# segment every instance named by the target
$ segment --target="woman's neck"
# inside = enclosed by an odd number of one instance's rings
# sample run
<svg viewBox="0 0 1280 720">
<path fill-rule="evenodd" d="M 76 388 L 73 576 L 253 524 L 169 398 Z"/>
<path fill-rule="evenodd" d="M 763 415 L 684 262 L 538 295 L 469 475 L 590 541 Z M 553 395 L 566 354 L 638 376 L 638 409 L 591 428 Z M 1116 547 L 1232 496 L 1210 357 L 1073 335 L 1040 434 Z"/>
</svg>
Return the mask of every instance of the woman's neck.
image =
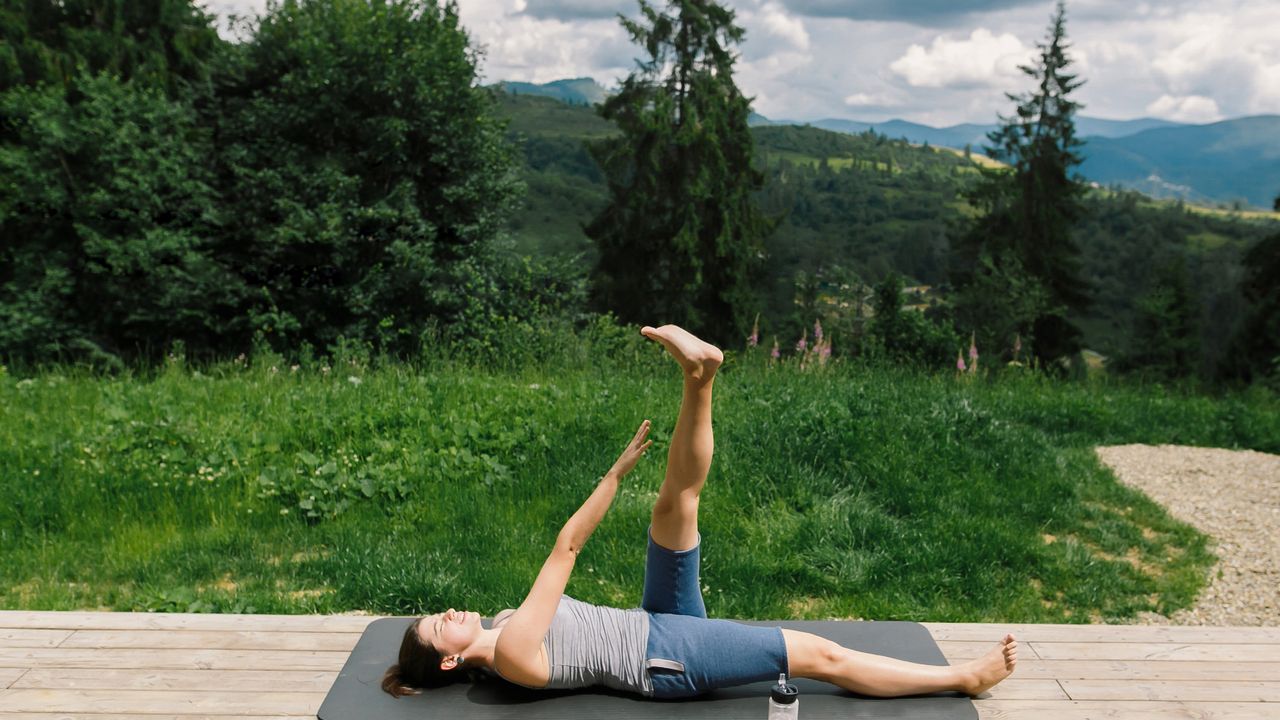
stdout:
<svg viewBox="0 0 1280 720">
<path fill-rule="evenodd" d="M 481 634 L 462 654 L 466 667 L 480 667 L 493 669 L 494 653 L 498 637 L 499 637 L 503 628 L 499 627 L 495 629 L 483 629 Z"/>
</svg>

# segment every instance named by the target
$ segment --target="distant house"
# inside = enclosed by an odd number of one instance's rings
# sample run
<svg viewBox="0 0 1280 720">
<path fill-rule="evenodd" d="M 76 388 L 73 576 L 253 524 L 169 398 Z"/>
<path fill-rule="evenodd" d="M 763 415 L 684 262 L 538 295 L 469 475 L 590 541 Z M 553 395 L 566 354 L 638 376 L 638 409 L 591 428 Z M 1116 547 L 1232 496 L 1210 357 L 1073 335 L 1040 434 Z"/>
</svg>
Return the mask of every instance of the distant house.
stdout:
<svg viewBox="0 0 1280 720">
<path fill-rule="evenodd" d="M 902 289 L 903 303 L 903 309 L 925 312 L 934 304 L 940 300 L 940 296 L 931 285 L 906 286 Z"/>
</svg>

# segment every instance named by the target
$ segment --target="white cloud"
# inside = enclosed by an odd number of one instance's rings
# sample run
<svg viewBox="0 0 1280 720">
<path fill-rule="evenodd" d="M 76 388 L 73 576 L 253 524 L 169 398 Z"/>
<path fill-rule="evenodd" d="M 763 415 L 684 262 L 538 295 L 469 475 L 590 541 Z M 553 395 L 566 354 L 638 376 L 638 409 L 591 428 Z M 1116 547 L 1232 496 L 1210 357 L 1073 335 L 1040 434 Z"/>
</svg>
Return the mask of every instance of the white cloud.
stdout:
<svg viewBox="0 0 1280 720">
<path fill-rule="evenodd" d="M 760 24 L 767 33 L 774 36 L 785 40 L 795 48 L 801 50 L 808 50 L 810 46 L 810 38 L 801 19 L 787 15 L 785 8 L 775 3 L 771 2 L 763 6 L 759 14 Z"/>
<path fill-rule="evenodd" d="M 1212 98 L 1196 95 L 1176 97 L 1168 95 L 1164 95 L 1147 106 L 1146 111 L 1150 115 L 1165 119 L 1193 123 L 1203 123 L 1212 122 L 1222 119 L 1218 105 Z"/>
<path fill-rule="evenodd" d="M 898 101 L 894 98 L 886 94 L 858 92 L 853 94 L 846 96 L 843 101 L 845 105 L 852 107 L 891 107 L 897 105 Z"/>
<path fill-rule="evenodd" d="M 929 48 L 915 44 L 911 45 L 905 54 L 890 64 L 890 69 L 903 78 L 913 87 L 939 88 L 950 86 L 970 87 L 1006 85 L 1022 76 L 1017 65 L 1027 63 L 1034 53 L 1011 33 L 995 35 L 983 27 L 973 31 L 967 39 L 953 39 L 943 35 L 935 37 Z"/>
<path fill-rule="evenodd" d="M 1031 91 L 1033 82 L 1015 68 L 1035 57 L 1034 42 L 1044 38 L 1053 2 L 990 2 L 982 12 L 948 14 L 946 23 L 912 21 L 937 12 L 938 4 L 897 2 L 890 21 L 866 20 L 867 13 L 835 12 L 853 6 L 852 0 L 727 0 L 747 34 L 735 76 L 744 94 L 757 97 L 756 110 L 771 117 L 804 120 L 841 116 L 878 123 L 895 116 L 936 125 L 994 121 L 997 113 L 1013 112 L 1003 93 Z M 1087 82 L 1073 97 L 1086 105 L 1084 115 L 1129 119 L 1145 114 L 1192 121 L 1280 112 L 1280 0 L 1068 0 L 1067 25 L 1074 71 Z M 486 48 L 480 67 L 484 83 L 505 79 L 539 82 L 589 75 L 608 86 L 634 68 L 633 57 L 644 54 L 602 8 L 622 9 L 632 17 L 638 13 L 636 0 L 458 0 L 462 23 L 473 42 Z M 196 0 L 216 13 L 263 11 L 267 0 Z M 858 7 L 886 5 L 891 0 L 869 0 Z M 816 6 L 835 10 L 811 12 Z M 937 27 L 952 28 L 941 36 Z"/>
<path fill-rule="evenodd" d="M 1167 46 L 1152 59 L 1151 67 L 1164 92 L 1173 96 L 1201 96 L 1213 98 L 1219 106 L 1225 105 L 1230 115 L 1280 112 L 1280 44 L 1275 39 L 1275 30 L 1280 24 L 1280 6 L 1266 8 L 1248 8 L 1231 15 L 1208 12 L 1190 14 L 1170 21 L 1165 32 Z"/>
</svg>

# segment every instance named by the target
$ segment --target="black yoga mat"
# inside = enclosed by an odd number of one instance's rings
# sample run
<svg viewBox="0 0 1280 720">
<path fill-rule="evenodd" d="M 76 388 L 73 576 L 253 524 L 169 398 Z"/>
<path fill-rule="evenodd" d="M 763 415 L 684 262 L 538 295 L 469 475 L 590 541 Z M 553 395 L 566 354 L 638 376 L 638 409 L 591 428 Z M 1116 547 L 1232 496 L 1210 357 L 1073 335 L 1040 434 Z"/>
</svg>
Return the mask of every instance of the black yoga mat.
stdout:
<svg viewBox="0 0 1280 720">
<path fill-rule="evenodd" d="M 600 688 L 570 691 L 531 691 L 496 680 L 472 684 L 463 683 L 396 699 L 380 690 L 381 676 L 396 659 L 403 633 L 414 618 L 398 617 L 378 619 L 367 627 L 318 711 L 319 720 L 419 720 L 437 718 L 448 720 L 572 720 L 576 719 L 639 720 L 686 718 L 694 720 L 766 718 L 770 682 L 727 688 L 687 700 L 653 700 Z M 914 720 L 977 720 L 977 712 L 967 696 L 957 693 L 889 699 L 866 698 L 817 681 L 793 679 L 800 692 L 800 717 L 804 720 L 827 718 L 910 718 Z M 920 663 L 943 665 L 947 662 L 926 628 L 913 622 L 780 621 L 747 623 L 777 626 L 814 633 L 854 649 Z"/>
</svg>

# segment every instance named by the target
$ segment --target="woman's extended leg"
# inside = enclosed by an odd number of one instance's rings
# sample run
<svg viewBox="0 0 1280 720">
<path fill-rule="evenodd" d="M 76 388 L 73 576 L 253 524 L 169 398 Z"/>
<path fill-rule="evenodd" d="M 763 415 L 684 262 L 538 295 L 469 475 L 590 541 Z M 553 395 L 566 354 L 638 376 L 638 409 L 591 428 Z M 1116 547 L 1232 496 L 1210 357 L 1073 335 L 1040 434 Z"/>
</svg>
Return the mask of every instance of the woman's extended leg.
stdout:
<svg viewBox="0 0 1280 720">
<path fill-rule="evenodd" d="M 720 350 L 675 325 L 666 325 L 659 328 L 645 327 L 641 331 L 646 337 L 660 342 L 681 366 L 684 376 L 682 403 L 669 448 L 666 474 L 653 510 L 651 532 L 654 542 L 668 550 L 681 551 L 694 547 L 698 543 L 697 513 L 700 492 L 709 471 L 714 447 L 712 427 L 712 387 L 716 371 L 724 359 Z"/>
<path fill-rule="evenodd" d="M 983 692 L 1012 674 L 1017 658 L 1017 641 L 1011 633 L 982 657 L 958 665 L 938 666 L 913 663 L 887 657 L 855 651 L 813 634 L 783 629 L 791 675 L 828 682 L 857 693 L 878 697 L 891 697 L 947 691 L 958 691 L 973 695 Z"/>
</svg>

